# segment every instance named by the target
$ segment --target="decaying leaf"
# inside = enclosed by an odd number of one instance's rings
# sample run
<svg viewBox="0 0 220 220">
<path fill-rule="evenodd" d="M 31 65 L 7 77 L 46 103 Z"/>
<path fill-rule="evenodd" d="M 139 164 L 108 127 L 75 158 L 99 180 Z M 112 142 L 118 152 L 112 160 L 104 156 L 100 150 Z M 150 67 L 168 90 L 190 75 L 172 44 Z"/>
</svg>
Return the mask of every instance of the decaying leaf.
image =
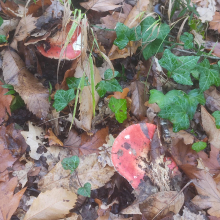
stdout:
<svg viewBox="0 0 220 220">
<path fill-rule="evenodd" d="M 187 145 L 192 144 L 194 143 L 195 137 L 191 134 L 183 130 L 178 131 L 180 132 L 174 133 L 172 129 L 169 129 L 170 135 L 173 139 L 175 139 L 176 142 L 178 138 L 179 139 L 183 139 L 184 143 L 185 144 Z"/>
<path fill-rule="evenodd" d="M 49 139 L 49 144 L 50 146 L 53 145 L 63 146 L 63 143 L 56 137 L 51 128 L 49 128 L 48 131 L 47 135 L 44 135 L 46 136 L 44 137 Z"/>
<path fill-rule="evenodd" d="M 215 147 L 218 149 L 220 149 L 220 144 L 219 146 L 220 140 L 220 129 L 217 129 L 215 124 L 215 120 L 207 111 L 204 106 L 201 106 L 201 110 L 202 124 L 203 128 L 205 131 L 208 137 L 209 142 Z"/>
<path fill-rule="evenodd" d="M 131 111 L 136 117 L 140 118 L 145 116 L 146 114 L 146 106 L 144 104 L 146 100 L 147 96 L 146 95 L 147 91 L 148 93 L 147 89 L 144 84 L 139 81 L 136 81 L 131 83 L 131 88 L 132 98 L 131 96 L 132 102 L 131 107 Z"/>
<path fill-rule="evenodd" d="M 114 92 L 114 95 L 109 95 L 108 98 L 113 97 L 115 97 L 117 99 L 125 99 L 126 98 L 129 91 L 129 88 L 125 88 L 124 87 L 123 92 Z"/>
<path fill-rule="evenodd" d="M 64 170 L 60 161 L 57 165 L 45 176 L 39 181 L 39 188 L 43 191 L 49 190 L 54 188 L 57 187 L 62 187 L 66 189 L 73 189 L 75 193 L 76 192 L 80 186 L 78 180 L 79 177 L 82 186 L 83 185 L 88 181 L 91 185 L 91 189 L 93 190 L 98 188 L 104 186 L 105 183 L 109 181 L 112 176 L 113 176 L 115 171 L 113 167 L 106 166 L 105 168 L 101 166 L 98 162 L 98 156 L 95 154 L 88 154 L 90 155 L 81 156 L 80 159 L 80 163 L 77 169 L 76 170 L 78 174 L 78 178 L 77 177 L 74 173 L 72 175 L 70 180 L 70 178 L 69 173 L 70 175 L 70 170 Z"/>
<path fill-rule="evenodd" d="M 77 195 L 74 193 L 65 189 L 61 188 L 55 188 L 50 191 L 48 191 L 44 193 L 42 193 L 35 199 L 30 208 L 26 214 L 24 220 L 41 220 L 46 219 L 55 220 L 63 218 L 68 214 L 69 214 L 69 210 L 73 208 L 77 199 Z"/>
<path fill-rule="evenodd" d="M 18 92 L 21 97 L 24 101 L 30 111 L 34 113 L 37 117 L 41 118 L 45 118 L 47 115 L 49 108 L 49 93 L 47 89 L 43 87 L 43 86 L 26 68 L 24 63 L 18 55 L 18 54 L 11 50 L 6 50 L 3 56 L 3 74 L 5 82 L 14 86 L 15 91 Z"/>
<path fill-rule="evenodd" d="M 210 111 L 211 110 L 213 112 L 218 110 L 219 112 L 220 110 L 220 92 L 215 88 L 217 87 L 211 86 L 209 89 L 204 92 L 204 93 L 206 100 L 206 105 Z"/>
<path fill-rule="evenodd" d="M 88 10 L 90 9 L 96 11 L 103 12 L 111 10 L 114 10 L 116 8 L 121 7 L 121 5 L 116 5 L 122 2 L 124 1 L 122 0 L 107 0 L 109 1 L 103 0 L 90 0 L 87 2 L 80 3 L 80 5 Z"/>
<path fill-rule="evenodd" d="M 8 92 L 8 89 L 3 88 L 1 85 L 3 85 L 2 81 L 1 83 L 0 81 L 0 125 L 5 119 L 7 122 L 7 112 L 10 116 L 11 114 L 10 105 L 13 98 L 12 95 L 3 95 Z"/>
<path fill-rule="evenodd" d="M 213 21 L 210 21 L 209 25 L 210 25 L 209 29 L 217 30 L 220 34 L 220 13 L 216 11 L 214 16 L 212 20 Z"/>
<path fill-rule="evenodd" d="M 150 196 L 141 204 L 140 205 L 140 210 L 146 219 L 153 219 L 158 213 L 158 212 L 164 208 L 165 208 L 157 218 L 154 219 L 161 219 L 166 216 L 167 213 L 170 212 L 170 211 L 175 213 L 176 214 L 179 212 L 182 207 L 184 203 L 184 197 L 183 193 L 180 193 L 178 196 L 178 192 L 174 191 L 168 191 L 164 192 L 160 192 Z M 164 207 L 168 206 L 167 207 L 167 208 Z M 175 201 L 174 199 L 175 197 Z"/>
<path fill-rule="evenodd" d="M 80 105 L 80 120 L 75 119 L 74 121 L 77 127 L 81 128 L 86 131 L 90 131 L 91 130 L 91 126 L 93 114 L 93 100 L 91 92 L 92 91 L 91 86 L 85 86 L 81 92 L 80 95 L 79 99 Z M 88 81 L 89 81 L 91 85 L 91 77 L 90 64 L 87 58 L 83 63 L 83 66 L 80 65 L 80 61 L 76 69 L 76 72 L 75 77 L 78 78 L 83 77 L 84 72 L 87 77 L 88 77 Z M 99 74 L 98 70 L 94 65 L 94 83 L 95 85 L 102 80 Z M 95 90 L 95 104 L 97 105 L 99 98 L 99 96 L 97 92 Z"/>
<path fill-rule="evenodd" d="M 42 145 L 42 138 L 44 134 L 44 130 L 41 127 L 33 126 L 31 122 L 28 122 L 29 131 L 22 131 L 21 133 L 25 139 L 27 144 L 30 146 L 31 151 L 29 153 L 30 157 L 36 160 L 40 160 L 39 159 L 41 155 L 42 154 L 37 153 L 37 150 L 40 145 Z"/>
<path fill-rule="evenodd" d="M 19 204 L 19 202 L 26 189 L 26 187 L 15 194 L 14 195 L 14 191 L 16 187 L 18 182 L 16 177 L 13 178 L 9 180 L 11 181 L 1 182 L 0 183 L 0 219 L 3 220 L 10 220 L 11 218 L 11 217 L 16 210 Z"/>
</svg>

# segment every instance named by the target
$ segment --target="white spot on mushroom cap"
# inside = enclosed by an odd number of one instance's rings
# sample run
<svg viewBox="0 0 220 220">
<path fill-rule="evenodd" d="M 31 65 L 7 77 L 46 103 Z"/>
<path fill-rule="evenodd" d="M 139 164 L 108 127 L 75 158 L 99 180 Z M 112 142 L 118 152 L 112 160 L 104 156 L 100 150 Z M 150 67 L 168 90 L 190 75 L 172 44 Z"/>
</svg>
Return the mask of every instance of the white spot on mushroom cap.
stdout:
<svg viewBox="0 0 220 220">
<path fill-rule="evenodd" d="M 130 152 L 129 150 L 129 154 L 132 154 L 131 150 Z"/>
<path fill-rule="evenodd" d="M 123 138 L 127 139 L 130 139 L 130 135 L 127 135 Z"/>
<path fill-rule="evenodd" d="M 81 32 L 77 38 L 77 40 L 73 43 L 72 48 L 73 46 L 73 50 L 81 50 L 81 43 L 82 45 L 81 40 Z"/>
<path fill-rule="evenodd" d="M 138 176 L 134 176 L 134 179 L 138 178 L 136 177 Z"/>
</svg>

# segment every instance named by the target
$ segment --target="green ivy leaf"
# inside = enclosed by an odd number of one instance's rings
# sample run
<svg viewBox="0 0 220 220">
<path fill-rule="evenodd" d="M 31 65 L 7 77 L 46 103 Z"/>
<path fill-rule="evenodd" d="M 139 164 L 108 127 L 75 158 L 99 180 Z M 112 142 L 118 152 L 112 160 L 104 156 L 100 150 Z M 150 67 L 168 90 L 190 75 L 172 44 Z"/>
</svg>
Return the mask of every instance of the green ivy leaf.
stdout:
<svg viewBox="0 0 220 220">
<path fill-rule="evenodd" d="M 96 90 L 101 98 L 102 97 L 107 93 L 105 92 L 114 92 L 116 91 L 123 92 L 123 89 L 122 88 L 116 79 L 112 78 L 114 79 L 108 80 L 104 80 L 99 82 L 96 86 Z"/>
<path fill-rule="evenodd" d="M 66 82 L 68 86 L 70 89 L 75 89 L 73 90 L 77 89 L 80 83 L 82 77 L 80 78 L 72 77 L 68 77 L 67 79 L 66 77 Z M 89 84 L 88 77 L 85 77 L 84 84 L 84 86 L 88 86 Z"/>
<path fill-rule="evenodd" d="M 3 23 L 3 19 L 4 18 L 0 17 L 0 27 Z"/>
<path fill-rule="evenodd" d="M 54 98 L 55 102 L 53 103 L 53 107 L 58 111 L 60 111 L 64 109 L 68 104 L 71 100 L 72 101 L 75 97 L 74 89 L 70 89 L 66 91 L 64 90 L 57 90 L 56 95 L 55 93 Z"/>
<path fill-rule="evenodd" d="M 193 36 L 193 35 L 187 32 L 184 32 L 183 36 L 182 34 L 180 38 L 180 39 L 184 44 L 184 49 L 192 49 L 194 47 Z"/>
<path fill-rule="evenodd" d="M 195 113 L 198 103 L 203 104 L 205 104 L 205 99 L 203 93 L 201 93 L 199 89 L 194 89 L 187 94 L 184 92 L 180 90 L 173 90 L 169 91 L 165 96 L 162 92 L 155 90 L 151 90 L 150 92 L 150 96 L 149 103 L 152 103 L 151 104 L 156 102 L 159 106 L 161 110 L 158 115 L 159 117 L 170 120 L 173 124 L 173 131 L 176 132 L 186 129 L 190 126 L 190 121 L 193 117 Z"/>
<path fill-rule="evenodd" d="M 164 52 L 162 59 L 159 60 L 159 64 L 164 68 L 170 71 L 171 76 L 177 83 L 185 85 L 193 85 L 193 82 L 191 81 L 190 72 L 196 65 L 200 57 L 198 56 L 182 56 L 178 57 L 173 54 L 169 49 L 166 49 Z"/>
<path fill-rule="evenodd" d="M 7 42 L 7 39 L 5 35 L 0 35 L 0 43 L 4 43 Z"/>
<path fill-rule="evenodd" d="M 215 111 L 212 115 L 215 119 L 216 128 L 220 129 L 220 111 Z"/>
<path fill-rule="evenodd" d="M 63 169 L 68 170 L 70 170 L 72 174 L 74 171 L 78 166 L 80 161 L 78 156 L 73 156 L 69 158 L 64 158 L 61 163 L 63 168 Z"/>
<path fill-rule="evenodd" d="M 117 37 L 115 41 L 114 40 L 114 45 L 118 46 L 118 47 L 120 50 L 126 47 L 129 41 L 135 41 L 139 39 L 141 35 L 141 27 L 139 26 L 135 28 L 131 28 L 131 29 L 122 23 L 118 22 L 116 25 L 116 31 Z"/>
<path fill-rule="evenodd" d="M 116 120 L 120 123 L 123 123 L 127 118 L 127 103 L 126 99 L 116 99 L 115 97 L 111 97 L 108 105 L 111 110 L 115 113 Z"/>
<path fill-rule="evenodd" d="M 209 61 L 206 58 L 205 60 L 197 65 L 196 68 L 200 73 L 199 84 L 200 90 L 203 91 L 208 90 L 211 85 L 220 86 L 220 79 L 219 70 L 218 70 L 214 67 L 210 65 Z"/>
<path fill-rule="evenodd" d="M 91 184 L 89 183 L 85 183 L 84 186 L 79 188 L 77 192 L 78 194 L 83 196 L 86 197 L 90 197 L 91 193 Z"/>
<path fill-rule="evenodd" d="M 199 152 L 207 147 L 207 143 L 205 142 L 197 142 L 192 145 L 192 149 L 196 151 L 197 152 Z"/>
<path fill-rule="evenodd" d="M 18 95 L 16 95 L 12 101 L 10 106 L 11 112 L 12 112 L 24 106 L 25 106 L 25 104 L 22 98 Z"/>
<path fill-rule="evenodd" d="M 107 69 L 104 73 L 104 78 L 105 80 L 109 80 L 113 78 L 117 77 L 121 74 L 117 71 L 114 71 L 114 76 L 113 73 L 112 69 Z"/>
</svg>

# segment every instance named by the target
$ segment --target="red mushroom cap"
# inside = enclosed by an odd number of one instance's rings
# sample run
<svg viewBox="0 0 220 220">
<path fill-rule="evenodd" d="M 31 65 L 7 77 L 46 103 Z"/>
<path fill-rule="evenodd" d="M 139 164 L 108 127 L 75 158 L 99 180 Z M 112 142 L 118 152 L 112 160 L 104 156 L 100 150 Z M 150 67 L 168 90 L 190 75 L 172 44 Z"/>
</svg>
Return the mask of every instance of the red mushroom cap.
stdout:
<svg viewBox="0 0 220 220">
<path fill-rule="evenodd" d="M 115 168 L 123 177 L 127 179 L 134 189 L 138 188 L 138 186 L 143 178 L 145 173 L 144 168 L 144 161 L 146 161 L 148 152 L 149 152 L 151 139 L 152 139 L 157 125 L 146 123 L 142 123 L 133 125 L 132 125 L 123 130 L 118 136 L 115 140 L 112 149 L 112 153 L 111 157 Z"/>
<path fill-rule="evenodd" d="M 50 43 L 50 49 L 46 51 L 45 50 L 43 45 L 42 44 L 38 46 L 37 47 L 38 51 L 44 56 L 49 58 L 58 59 L 60 58 L 60 54 L 63 46 L 66 40 L 67 36 L 68 33 L 71 27 L 71 24 L 68 24 L 66 29 L 66 33 L 63 37 L 63 33 L 60 31 L 57 32 L 53 37 L 49 37 L 47 40 L 48 43 Z M 78 26 L 74 33 L 61 58 L 62 59 L 70 60 L 74 60 L 75 59 L 81 55 L 81 28 Z"/>
</svg>

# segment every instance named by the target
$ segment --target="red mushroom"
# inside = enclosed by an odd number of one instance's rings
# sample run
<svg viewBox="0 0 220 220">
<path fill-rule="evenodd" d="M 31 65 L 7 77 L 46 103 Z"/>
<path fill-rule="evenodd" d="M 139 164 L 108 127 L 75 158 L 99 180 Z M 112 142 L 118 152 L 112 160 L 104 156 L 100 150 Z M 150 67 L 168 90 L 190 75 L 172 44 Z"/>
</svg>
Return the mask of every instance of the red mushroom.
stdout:
<svg viewBox="0 0 220 220">
<path fill-rule="evenodd" d="M 128 180 L 134 189 L 138 188 L 138 186 L 143 178 L 145 173 L 144 168 L 144 161 L 146 161 L 148 153 L 150 149 L 150 143 L 153 137 L 157 125 L 146 123 L 132 125 L 123 130 L 118 136 L 115 140 L 112 149 L 112 153 L 111 157 L 115 168 L 122 176 Z"/>
<path fill-rule="evenodd" d="M 47 40 L 47 44 L 48 42 L 50 46 L 51 47 L 47 50 L 46 51 L 43 45 L 44 44 L 40 44 L 39 46 L 37 46 L 38 51 L 44 56 L 50 58 L 59 59 L 62 48 L 63 47 L 67 37 L 67 35 L 71 27 L 71 24 L 69 23 L 66 28 L 65 33 L 64 35 L 62 31 L 58 31 L 53 37 L 49 37 Z M 78 26 L 75 31 L 68 45 L 61 58 L 61 59 L 72 60 L 73 60 L 80 56 L 81 52 L 81 28 Z"/>
</svg>

